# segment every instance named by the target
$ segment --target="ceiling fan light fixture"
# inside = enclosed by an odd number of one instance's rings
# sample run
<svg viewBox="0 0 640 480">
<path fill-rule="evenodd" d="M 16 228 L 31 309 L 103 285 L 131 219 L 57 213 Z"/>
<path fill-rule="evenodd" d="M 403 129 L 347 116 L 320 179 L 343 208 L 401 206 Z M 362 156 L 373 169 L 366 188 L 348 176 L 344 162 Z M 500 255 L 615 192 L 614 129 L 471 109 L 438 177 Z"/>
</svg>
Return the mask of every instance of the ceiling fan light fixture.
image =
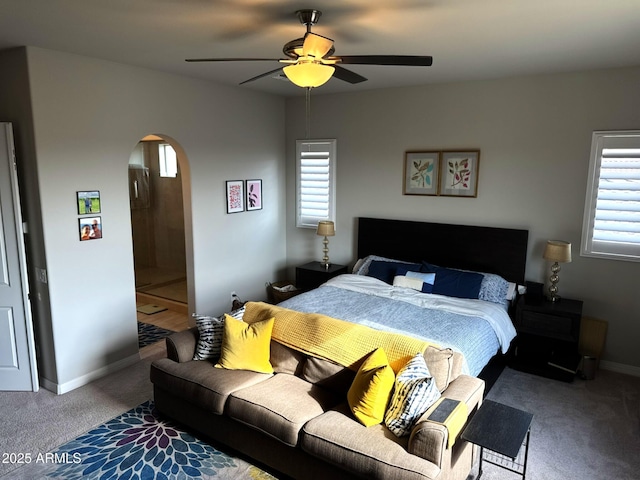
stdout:
<svg viewBox="0 0 640 480">
<path fill-rule="evenodd" d="M 335 67 L 313 62 L 301 62 L 296 64 L 287 66 L 283 68 L 285 74 L 290 81 L 296 85 L 303 88 L 314 88 L 322 85 L 329 81 L 335 71 Z"/>
</svg>

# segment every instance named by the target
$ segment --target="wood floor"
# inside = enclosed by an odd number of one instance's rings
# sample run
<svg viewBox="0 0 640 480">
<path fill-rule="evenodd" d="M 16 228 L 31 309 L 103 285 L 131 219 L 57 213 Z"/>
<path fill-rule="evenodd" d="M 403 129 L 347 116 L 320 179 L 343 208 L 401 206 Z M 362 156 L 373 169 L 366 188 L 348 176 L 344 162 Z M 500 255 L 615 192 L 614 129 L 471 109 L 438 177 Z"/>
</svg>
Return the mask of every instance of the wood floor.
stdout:
<svg viewBox="0 0 640 480">
<path fill-rule="evenodd" d="M 190 328 L 188 316 L 186 313 L 179 312 L 172 310 L 164 310 L 164 311 L 149 315 L 137 311 L 137 320 L 144 323 L 152 324 L 161 328 L 174 331 L 181 331 Z M 146 346 L 140 349 L 140 357 L 143 358 L 158 354 L 166 353 L 166 348 L 164 339 L 151 345 Z M 137 306 L 145 305 L 145 302 L 138 301 Z"/>
</svg>

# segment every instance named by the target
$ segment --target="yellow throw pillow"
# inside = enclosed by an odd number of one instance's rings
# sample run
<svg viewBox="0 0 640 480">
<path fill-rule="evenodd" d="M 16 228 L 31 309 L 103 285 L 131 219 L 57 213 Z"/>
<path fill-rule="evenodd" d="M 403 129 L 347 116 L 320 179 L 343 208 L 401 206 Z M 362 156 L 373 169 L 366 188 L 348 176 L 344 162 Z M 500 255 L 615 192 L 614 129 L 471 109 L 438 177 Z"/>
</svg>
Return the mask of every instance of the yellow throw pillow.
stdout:
<svg viewBox="0 0 640 480">
<path fill-rule="evenodd" d="M 359 369 L 347 395 L 348 403 L 353 414 L 362 424 L 368 427 L 379 424 L 383 421 L 387 405 L 394 385 L 395 377 L 394 373 L 388 362 L 387 356 L 382 348 L 376 348 L 365 360 Z"/>
<path fill-rule="evenodd" d="M 216 367 L 237 370 L 249 370 L 261 373 L 273 373 L 273 369 L 270 363 L 270 344 L 274 318 L 249 324 L 225 314 L 225 318 L 221 350 L 221 355 Z"/>
</svg>

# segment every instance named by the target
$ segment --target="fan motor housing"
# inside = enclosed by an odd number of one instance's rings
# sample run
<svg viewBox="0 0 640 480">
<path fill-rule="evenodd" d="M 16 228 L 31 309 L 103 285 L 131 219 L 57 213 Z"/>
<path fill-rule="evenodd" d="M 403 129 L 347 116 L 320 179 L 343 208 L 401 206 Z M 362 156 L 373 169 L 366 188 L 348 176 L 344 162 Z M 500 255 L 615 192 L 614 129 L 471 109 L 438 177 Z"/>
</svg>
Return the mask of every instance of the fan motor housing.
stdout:
<svg viewBox="0 0 640 480">
<path fill-rule="evenodd" d="M 295 60 L 302 56 L 304 40 L 304 38 L 297 38 L 286 43 L 283 48 L 283 53 L 288 57 Z M 331 56 L 335 53 L 335 48 L 334 49 L 333 45 L 324 57 Z"/>
</svg>

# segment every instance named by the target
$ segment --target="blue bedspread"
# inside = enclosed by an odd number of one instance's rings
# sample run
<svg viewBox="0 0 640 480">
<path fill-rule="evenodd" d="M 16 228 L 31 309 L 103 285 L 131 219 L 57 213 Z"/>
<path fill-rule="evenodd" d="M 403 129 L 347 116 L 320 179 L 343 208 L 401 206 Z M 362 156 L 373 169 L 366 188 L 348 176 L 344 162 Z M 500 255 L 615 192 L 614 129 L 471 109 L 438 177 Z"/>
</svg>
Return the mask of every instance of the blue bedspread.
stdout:
<svg viewBox="0 0 640 480">
<path fill-rule="evenodd" d="M 317 289 L 299 295 L 278 304 L 283 307 L 304 312 L 321 314 L 369 326 L 373 328 L 407 334 L 445 347 L 449 347 L 463 354 L 466 360 L 465 373 L 476 376 L 500 348 L 500 343 L 494 329 L 489 322 L 482 318 L 441 310 L 428 309 L 403 301 L 351 290 L 325 284 Z"/>
</svg>

